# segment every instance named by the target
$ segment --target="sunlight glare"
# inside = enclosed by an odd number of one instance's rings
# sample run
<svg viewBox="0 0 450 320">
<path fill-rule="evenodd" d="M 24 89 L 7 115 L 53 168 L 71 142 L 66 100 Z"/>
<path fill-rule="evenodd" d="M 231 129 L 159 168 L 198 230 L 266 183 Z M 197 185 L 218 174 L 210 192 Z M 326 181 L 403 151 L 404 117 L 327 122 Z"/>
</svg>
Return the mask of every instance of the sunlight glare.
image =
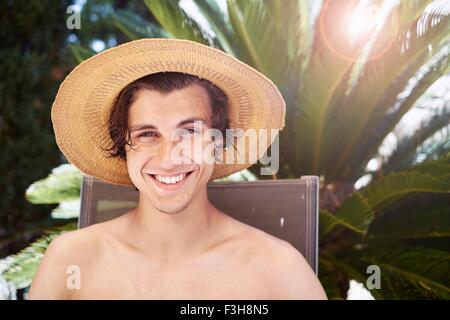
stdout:
<svg viewBox="0 0 450 320">
<path fill-rule="evenodd" d="M 360 1 L 352 13 L 347 26 L 347 32 L 349 36 L 352 43 L 356 41 L 362 37 L 366 36 L 372 32 L 376 29 L 378 23 L 380 23 L 380 12 L 379 7 L 371 4 L 366 0 L 362 0 L 364 1 Z"/>
</svg>

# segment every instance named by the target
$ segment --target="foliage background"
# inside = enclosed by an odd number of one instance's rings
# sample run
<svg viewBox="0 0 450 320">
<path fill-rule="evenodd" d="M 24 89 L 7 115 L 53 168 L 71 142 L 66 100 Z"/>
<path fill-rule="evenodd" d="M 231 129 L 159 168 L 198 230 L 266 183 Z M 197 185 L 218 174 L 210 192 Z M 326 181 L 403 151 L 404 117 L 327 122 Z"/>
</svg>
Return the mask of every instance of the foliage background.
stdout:
<svg viewBox="0 0 450 320">
<path fill-rule="evenodd" d="M 65 27 L 66 9 L 71 1 L 0 1 L 0 72 L 1 76 L 0 89 L 0 141 L 1 149 L 0 172 L 0 256 L 15 252 L 25 245 L 41 232 L 42 227 L 52 224 L 49 214 L 50 206 L 33 206 L 24 199 L 25 190 L 33 182 L 47 175 L 49 171 L 63 160 L 55 143 L 50 118 L 50 107 L 59 84 L 70 69 L 62 55 L 70 31 Z"/>
</svg>

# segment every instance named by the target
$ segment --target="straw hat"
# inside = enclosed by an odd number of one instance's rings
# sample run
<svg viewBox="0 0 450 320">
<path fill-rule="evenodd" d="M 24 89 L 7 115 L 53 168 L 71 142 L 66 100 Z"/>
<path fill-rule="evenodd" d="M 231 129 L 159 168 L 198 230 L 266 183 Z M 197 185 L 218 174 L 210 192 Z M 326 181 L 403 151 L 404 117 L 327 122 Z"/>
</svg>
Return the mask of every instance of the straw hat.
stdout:
<svg viewBox="0 0 450 320">
<path fill-rule="evenodd" d="M 82 62 L 71 72 L 61 84 L 52 107 L 51 116 L 57 144 L 69 162 L 86 174 L 114 184 L 134 186 L 127 172 L 126 161 L 119 158 L 107 158 L 108 153 L 103 150 L 112 145 L 107 126 L 109 115 L 118 95 L 126 85 L 144 76 L 154 73 L 166 71 L 181 72 L 199 76 L 212 82 L 226 93 L 230 103 L 228 112 L 230 128 L 253 129 L 283 129 L 285 119 L 285 101 L 273 82 L 256 70 L 222 51 L 193 41 L 176 39 L 149 38 L 132 41 L 104 51 Z M 252 166 L 250 161 L 240 164 L 216 163 L 211 180 L 226 176 Z M 258 154 L 258 160 L 277 136 L 269 136 Z M 232 148 L 227 148 L 224 152 L 224 160 Z"/>
</svg>

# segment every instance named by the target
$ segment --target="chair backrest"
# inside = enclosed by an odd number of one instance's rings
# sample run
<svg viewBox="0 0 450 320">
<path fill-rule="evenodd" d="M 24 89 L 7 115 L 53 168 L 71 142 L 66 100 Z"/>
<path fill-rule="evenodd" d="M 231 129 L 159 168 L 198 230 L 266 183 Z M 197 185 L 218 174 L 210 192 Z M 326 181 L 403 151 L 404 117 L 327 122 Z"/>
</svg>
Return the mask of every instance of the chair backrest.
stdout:
<svg viewBox="0 0 450 320">
<path fill-rule="evenodd" d="M 215 182 L 208 185 L 208 197 L 212 204 L 232 217 L 291 243 L 296 249 L 300 251 L 313 269 L 317 274 L 318 236 L 318 194 L 319 184 L 317 176 L 303 176 L 299 179 L 271 180 L 261 180 L 249 182 Z M 84 176 L 82 185 L 80 218 L 78 227 L 81 228 L 120 216 L 137 205 L 138 193 L 134 188 L 110 184 L 89 176 Z"/>
</svg>

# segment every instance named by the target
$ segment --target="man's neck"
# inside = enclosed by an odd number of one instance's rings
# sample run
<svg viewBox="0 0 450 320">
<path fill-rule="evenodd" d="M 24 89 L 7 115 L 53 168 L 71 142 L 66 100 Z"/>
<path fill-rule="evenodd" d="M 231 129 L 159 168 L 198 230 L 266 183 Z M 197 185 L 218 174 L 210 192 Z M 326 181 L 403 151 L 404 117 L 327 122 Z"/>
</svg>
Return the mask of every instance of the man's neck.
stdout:
<svg viewBox="0 0 450 320">
<path fill-rule="evenodd" d="M 164 263 L 170 263 L 194 256 L 199 253 L 203 252 L 209 246 L 213 239 L 213 235 L 217 235 L 216 230 L 222 215 L 209 201 L 205 192 L 199 195 L 183 210 L 177 213 L 165 213 L 158 210 L 151 204 L 149 199 L 145 195 L 140 194 L 138 206 L 132 213 L 130 229 L 134 231 L 129 240 L 133 239 L 133 244 L 140 248 L 153 257 Z"/>
</svg>

